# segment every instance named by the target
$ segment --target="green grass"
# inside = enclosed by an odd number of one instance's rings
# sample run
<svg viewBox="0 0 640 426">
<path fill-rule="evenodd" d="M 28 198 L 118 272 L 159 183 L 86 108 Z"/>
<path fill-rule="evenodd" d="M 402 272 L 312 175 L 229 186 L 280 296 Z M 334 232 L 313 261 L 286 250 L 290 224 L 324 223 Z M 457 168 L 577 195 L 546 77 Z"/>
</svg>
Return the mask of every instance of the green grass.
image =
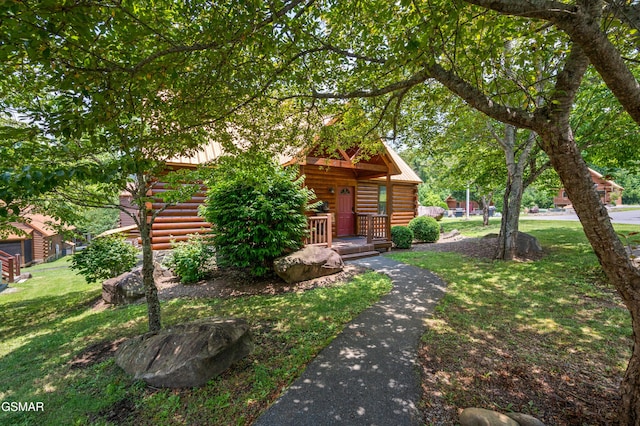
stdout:
<svg viewBox="0 0 640 426">
<path fill-rule="evenodd" d="M 346 323 L 391 289 L 390 279 L 370 272 L 338 286 L 275 296 L 258 296 L 223 299 L 197 299 L 173 300 L 162 305 L 165 326 L 208 316 L 239 316 L 249 320 L 257 343 L 254 353 L 202 388 L 181 390 L 160 390 L 148 388 L 139 382 L 135 382 L 117 367 L 111 358 L 84 368 L 72 368 L 70 361 L 89 346 L 146 332 L 146 306 L 138 305 L 97 311 L 89 308 L 100 293 L 99 285 L 89 285 L 68 269 L 50 269 L 42 266 L 32 271 L 34 278 L 16 286 L 21 292 L 0 295 L 0 401 L 44 402 L 44 413 L 22 413 L 0 412 L 0 424 L 35 424 L 39 425 L 78 424 L 248 424 L 298 376 L 312 357 L 338 334 Z"/>
<path fill-rule="evenodd" d="M 594 394 L 590 398 L 609 400 L 625 370 L 630 354 L 632 332 L 629 313 L 611 286 L 607 282 L 578 222 L 523 221 L 519 229 L 536 236 L 548 254 L 542 259 L 534 262 L 508 262 L 473 259 L 454 253 L 408 252 L 391 255 L 394 259 L 428 269 L 436 273 L 448 283 L 447 294 L 440 302 L 423 338 L 425 356 L 436 370 L 435 376 L 441 378 L 432 388 L 432 398 L 443 398 L 450 410 L 471 406 L 528 412 L 535 415 L 545 411 L 550 424 L 571 424 L 551 415 L 554 400 L 549 395 L 555 393 L 563 398 L 563 380 L 574 380 L 574 394 Z M 499 221 L 495 219 L 489 228 L 483 228 L 478 220 L 445 222 L 446 230 L 458 229 L 465 235 L 475 237 L 499 232 Z M 634 226 L 620 225 L 616 230 L 629 232 Z"/>
</svg>

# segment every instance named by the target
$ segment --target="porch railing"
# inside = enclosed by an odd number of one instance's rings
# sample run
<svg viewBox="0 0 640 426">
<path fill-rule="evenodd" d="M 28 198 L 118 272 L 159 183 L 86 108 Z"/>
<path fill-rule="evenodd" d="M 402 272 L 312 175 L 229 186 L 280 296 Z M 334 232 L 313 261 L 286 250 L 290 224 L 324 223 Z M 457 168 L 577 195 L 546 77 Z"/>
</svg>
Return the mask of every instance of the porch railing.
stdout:
<svg viewBox="0 0 640 426">
<path fill-rule="evenodd" d="M 0 260 L 2 273 L 2 277 L 5 281 L 9 283 L 13 283 L 16 277 L 20 276 L 20 260 L 19 255 L 11 255 L 3 251 L 0 251 Z"/>
<path fill-rule="evenodd" d="M 357 213 L 357 225 L 356 234 L 359 236 L 363 236 L 367 238 L 367 243 L 371 243 L 375 240 L 389 240 L 389 236 L 387 234 L 387 226 L 388 216 L 379 214 L 369 214 Z"/>
<path fill-rule="evenodd" d="M 331 249 L 332 241 L 332 226 L 331 215 L 323 215 L 321 216 L 314 216 L 308 217 L 308 222 L 309 234 L 305 241 L 305 245 L 311 245 L 324 246 Z"/>
</svg>

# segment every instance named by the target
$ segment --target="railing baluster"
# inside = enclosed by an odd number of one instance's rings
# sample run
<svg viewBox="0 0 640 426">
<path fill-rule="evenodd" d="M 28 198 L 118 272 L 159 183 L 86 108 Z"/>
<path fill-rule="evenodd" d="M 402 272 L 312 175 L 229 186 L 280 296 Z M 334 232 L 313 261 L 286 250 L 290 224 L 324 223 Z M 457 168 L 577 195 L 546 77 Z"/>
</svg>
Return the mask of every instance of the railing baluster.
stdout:
<svg viewBox="0 0 640 426">
<path fill-rule="evenodd" d="M 305 240 L 305 245 L 323 245 L 331 248 L 331 218 L 328 216 L 312 216 L 308 218 L 309 236 Z"/>
</svg>

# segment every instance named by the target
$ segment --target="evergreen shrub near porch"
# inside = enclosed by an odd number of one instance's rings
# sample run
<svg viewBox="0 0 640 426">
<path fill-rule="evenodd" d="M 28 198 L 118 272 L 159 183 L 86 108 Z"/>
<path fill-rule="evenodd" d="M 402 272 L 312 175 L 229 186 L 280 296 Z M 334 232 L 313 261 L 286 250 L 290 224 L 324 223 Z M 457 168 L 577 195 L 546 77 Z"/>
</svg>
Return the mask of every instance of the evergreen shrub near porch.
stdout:
<svg viewBox="0 0 640 426">
<path fill-rule="evenodd" d="M 413 219 L 409 222 L 408 227 L 412 230 L 415 240 L 422 242 L 432 243 L 437 241 L 440 236 L 440 227 L 435 218 L 426 216 L 420 216 Z"/>
<path fill-rule="evenodd" d="M 406 249 L 411 248 L 412 243 L 414 236 L 412 230 L 407 227 L 403 226 L 393 226 L 391 229 L 391 238 L 396 248 L 402 249 Z"/>
<path fill-rule="evenodd" d="M 263 276 L 271 271 L 274 259 L 301 248 L 307 232 L 307 220 L 305 213 L 310 200 L 314 198 L 313 192 L 303 186 L 304 178 L 297 176 L 297 170 L 293 168 L 283 168 L 264 155 L 252 153 L 247 153 L 232 157 L 222 157 L 213 171 L 211 177 L 207 183 L 209 190 L 202 214 L 212 224 L 213 240 L 216 250 L 218 265 L 250 269 L 251 273 L 256 276 Z"/>
</svg>

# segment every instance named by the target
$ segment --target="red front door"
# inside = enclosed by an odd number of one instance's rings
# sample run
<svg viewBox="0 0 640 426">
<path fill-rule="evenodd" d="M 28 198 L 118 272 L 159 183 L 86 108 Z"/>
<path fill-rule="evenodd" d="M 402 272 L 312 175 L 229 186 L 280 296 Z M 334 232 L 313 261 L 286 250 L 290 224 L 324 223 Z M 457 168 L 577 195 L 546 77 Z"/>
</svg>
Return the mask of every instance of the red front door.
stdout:
<svg viewBox="0 0 640 426">
<path fill-rule="evenodd" d="M 343 236 L 354 235 L 354 187 L 338 187 L 337 208 L 337 237 Z"/>
</svg>

